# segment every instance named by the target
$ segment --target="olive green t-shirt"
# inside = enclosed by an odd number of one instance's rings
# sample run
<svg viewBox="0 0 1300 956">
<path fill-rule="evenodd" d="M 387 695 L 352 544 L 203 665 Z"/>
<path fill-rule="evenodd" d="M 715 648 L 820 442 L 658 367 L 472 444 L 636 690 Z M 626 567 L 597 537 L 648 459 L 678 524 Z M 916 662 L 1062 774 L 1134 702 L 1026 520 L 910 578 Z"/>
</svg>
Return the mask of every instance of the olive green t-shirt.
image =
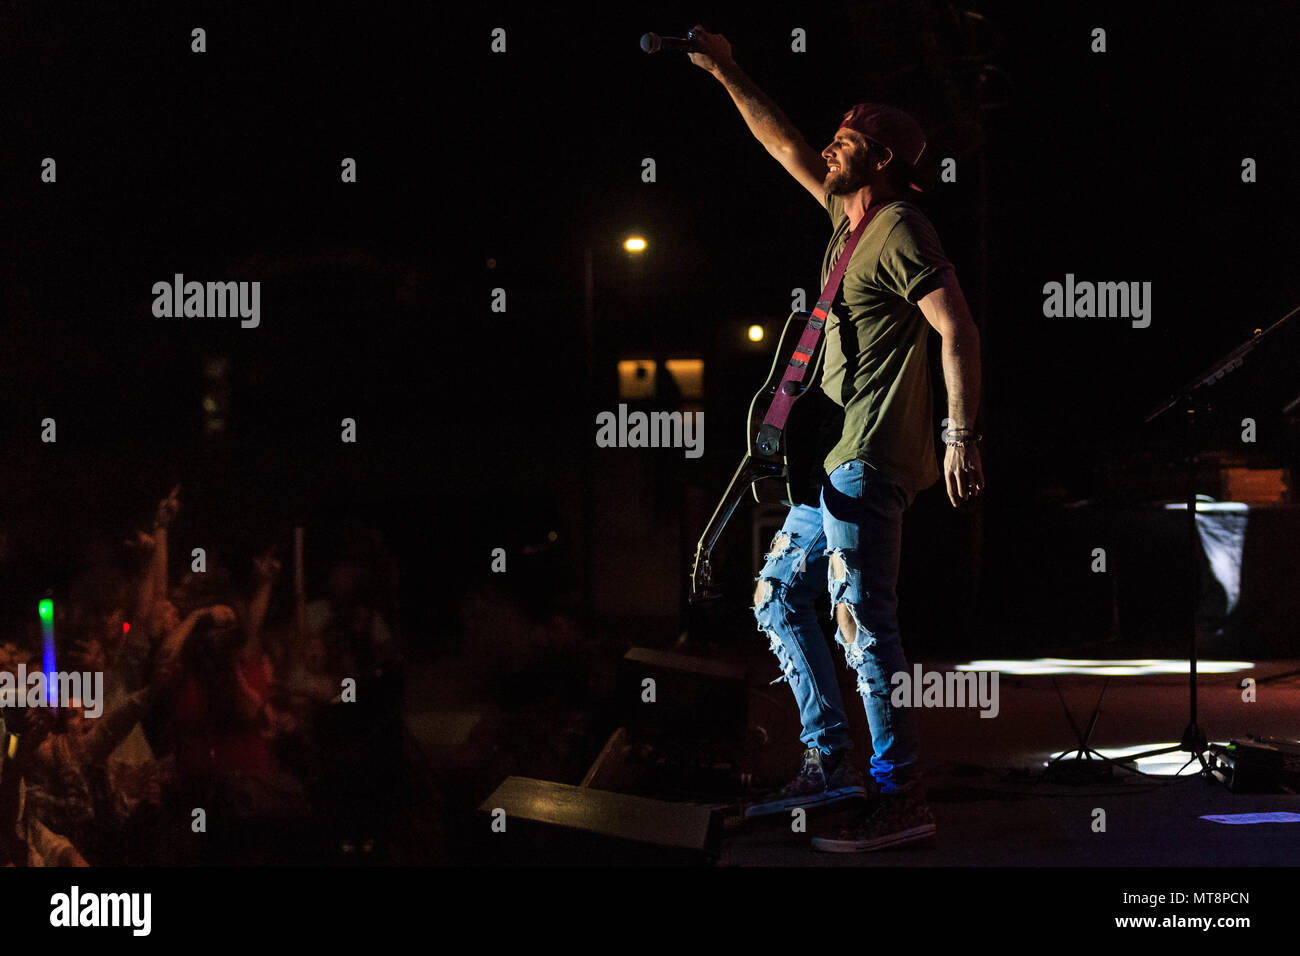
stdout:
<svg viewBox="0 0 1300 956">
<path fill-rule="evenodd" d="M 843 409 L 843 427 L 839 440 L 824 458 L 827 475 L 847 461 L 861 460 L 907 490 L 910 498 L 939 479 L 933 432 L 933 406 L 927 350 L 929 325 L 915 302 L 942 284 L 944 273 L 952 268 L 929 221 L 914 205 L 901 201 L 881 206 L 859 241 L 832 305 L 825 330 L 826 342 L 821 388 L 828 398 Z M 841 197 L 829 194 L 824 198 L 834 229 L 822 263 L 821 279 L 823 286 L 851 230 Z"/>
</svg>

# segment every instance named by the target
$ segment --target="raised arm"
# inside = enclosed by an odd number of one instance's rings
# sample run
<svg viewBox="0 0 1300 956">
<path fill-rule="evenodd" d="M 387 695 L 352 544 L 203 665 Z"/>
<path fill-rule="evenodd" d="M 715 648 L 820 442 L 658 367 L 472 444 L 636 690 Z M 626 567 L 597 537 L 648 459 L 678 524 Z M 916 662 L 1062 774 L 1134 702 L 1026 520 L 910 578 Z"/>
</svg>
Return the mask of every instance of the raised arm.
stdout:
<svg viewBox="0 0 1300 956">
<path fill-rule="evenodd" d="M 92 728 L 80 741 L 79 747 L 81 758 L 88 764 L 98 764 L 105 760 L 130 733 L 140 719 L 147 711 L 152 692 L 151 687 L 147 686 L 128 697 L 126 701 L 107 714 L 94 720 Z"/>
<path fill-rule="evenodd" d="M 810 146 L 799 131 L 769 97 L 763 93 L 734 61 L 729 43 L 723 35 L 710 33 L 697 26 L 690 32 L 700 51 L 687 54 L 692 63 L 706 70 L 723 84 L 753 135 L 796 181 L 813 195 L 821 206 L 825 204 L 824 186 L 828 170 L 822 155 Z"/>
<path fill-rule="evenodd" d="M 174 669 L 178 656 L 197 624 L 206 618 L 211 620 L 214 625 L 220 627 L 228 627 L 237 623 L 237 618 L 233 610 L 225 605 L 215 605 L 191 612 L 167 635 L 159 646 L 155 656 L 154 672 L 156 677 L 166 671 Z"/>
<path fill-rule="evenodd" d="M 145 563 L 139 579 L 134 612 L 130 620 L 137 623 L 147 622 L 154 606 L 156 592 L 154 579 L 155 573 L 157 543 L 156 538 L 138 530 L 134 541 L 127 541 L 128 545 L 138 548 L 146 554 Z"/>
<path fill-rule="evenodd" d="M 156 594 L 166 597 L 169 593 L 167 536 L 169 527 L 179 510 L 179 496 L 180 485 L 175 485 L 168 496 L 159 503 L 155 519 L 155 535 L 157 543 L 156 551 L 159 557 L 154 578 Z"/>
<path fill-rule="evenodd" d="M 180 508 L 178 498 L 180 486 L 176 485 L 170 492 L 168 496 L 160 501 L 157 507 L 151 535 L 137 534 L 140 545 L 152 548 L 147 568 L 141 581 L 136 610 L 136 620 L 143 622 L 147 620 L 155 603 L 168 597 L 169 591 L 168 568 L 168 528 Z"/>
<path fill-rule="evenodd" d="M 281 568 L 281 563 L 274 553 L 274 549 L 270 549 L 266 553 L 255 558 L 253 563 L 256 588 L 249 605 L 248 619 L 246 628 L 251 645 L 258 646 L 263 622 L 269 605 L 274 582 Z"/>
</svg>

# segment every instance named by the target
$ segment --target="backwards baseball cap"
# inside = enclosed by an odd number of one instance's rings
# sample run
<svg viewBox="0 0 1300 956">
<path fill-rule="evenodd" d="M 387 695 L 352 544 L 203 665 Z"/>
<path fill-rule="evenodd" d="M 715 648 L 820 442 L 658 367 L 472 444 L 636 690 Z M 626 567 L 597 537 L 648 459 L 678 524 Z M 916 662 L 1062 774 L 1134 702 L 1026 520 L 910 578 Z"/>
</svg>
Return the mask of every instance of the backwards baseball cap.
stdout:
<svg viewBox="0 0 1300 956">
<path fill-rule="evenodd" d="M 853 129 L 868 138 L 890 149 L 893 154 L 892 162 L 900 163 L 904 180 L 915 190 L 920 191 L 921 187 L 915 181 L 915 168 L 926 146 L 925 136 L 919 124 L 909 115 L 901 110 L 887 105 L 874 103 L 861 103 L 854 106 L 842 119 L 840 127 Z"/>
</svg>

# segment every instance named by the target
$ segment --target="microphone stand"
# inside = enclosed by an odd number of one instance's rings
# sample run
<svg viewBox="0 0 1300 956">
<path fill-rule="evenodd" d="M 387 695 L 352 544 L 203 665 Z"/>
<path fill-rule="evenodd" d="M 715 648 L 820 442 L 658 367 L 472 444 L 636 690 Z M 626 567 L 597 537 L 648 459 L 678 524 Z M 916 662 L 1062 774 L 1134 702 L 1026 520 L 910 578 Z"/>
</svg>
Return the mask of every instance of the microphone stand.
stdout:
<svg viewBox="0 0 1300 956">
<path fill-rule="evenodd" d="M 1188 641 L 1190 717 L 1179 745 L 1152 750 L 1125 758 L 1125 762 L 1136 762 L 1142 758 L 1181 751 L 1190 755 L 1179 773 L 1194 760 L 1200 762 L 1201 772 L 1208 776 L 1213 774 L 1205 755 L 1208 751 L 1208 739 L 1198 723 L 1197 700 L 1197 633 L 1196 624 L 1199 553 L 1199 533 L 1196 516 L 1197 442 L 1195 431 L 1199 415 L 1210 410 L 1209 402 L 1198 400 L 1197 395 L 1203 389 L 1216 384 L 1241 366 L 1248 355 L 1277 330 L 1300 312 L 1298 306 L 1262 332 L 1257 331 L 1252 337 L 1169 396 L 1146 415 L 1144 421 L 1147 425 L 1174 407 L 1183 409 L 1185 419 L 1184 449 L 1187 466 L 1187 518 L 1189 569 L 1192 576 L 1191 605 L 1188 620 L 1189 637 Z"/>
</svg>

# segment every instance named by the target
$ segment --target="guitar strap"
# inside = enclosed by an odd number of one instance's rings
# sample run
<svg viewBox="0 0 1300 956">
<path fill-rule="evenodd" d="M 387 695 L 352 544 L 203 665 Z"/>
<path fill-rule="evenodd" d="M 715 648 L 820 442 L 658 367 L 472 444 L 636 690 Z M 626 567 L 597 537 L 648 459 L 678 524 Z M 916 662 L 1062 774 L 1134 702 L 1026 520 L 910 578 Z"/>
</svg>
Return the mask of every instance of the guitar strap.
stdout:
<svg viewBox="0 0 1300 956">
<path fill-rule="evenodd" d="M 822 334 L 828 314 L 855 248 L 868 225 L 884 204 L 880 204 L 871 209 L 849 236 L 831 272 L 794 351 L 759 431 L 757 442 L 759 452 L 768 455 L 774 454 L 780 446 L 780 433 L 784 429 L 794 402 L 804 389 L 803 382 Z"/>
</svg>

